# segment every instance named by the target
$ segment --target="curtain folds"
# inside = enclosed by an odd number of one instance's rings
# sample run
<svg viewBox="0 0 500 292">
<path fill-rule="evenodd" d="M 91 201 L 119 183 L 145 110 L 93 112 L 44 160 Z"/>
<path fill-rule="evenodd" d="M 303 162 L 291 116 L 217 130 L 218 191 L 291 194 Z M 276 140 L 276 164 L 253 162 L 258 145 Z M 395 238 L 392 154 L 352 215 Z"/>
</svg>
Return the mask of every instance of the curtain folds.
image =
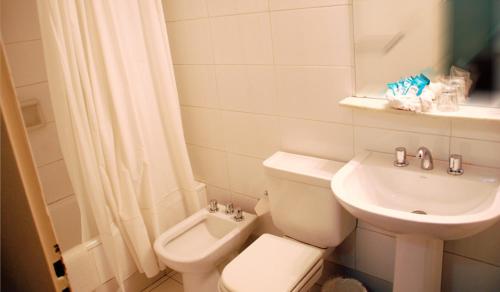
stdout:
<svg viewBox="0 0 500 292">
<path fill-rule="evenodd" d="M 195 212 L 199 207 L 194 180 L 189 162 L 182 129 L 179 105 L 162 6 L 160 0 L 38 0 L 38 4 L 52 103 L 62 151 L 82 214 L 82 231 L 84 240 L 89 239 L 97 229 L 118 281 L 122 281 L 121 264 L 115 234 L 117 230 L 140 271 L 151 277 L 158 273 L 159 266 L 152 248 L 153 241 L 162 231 L 163 224 L 160 220 L 159 202 L 167 196 L 181 193 L 186 215 Z"/>
</svg>

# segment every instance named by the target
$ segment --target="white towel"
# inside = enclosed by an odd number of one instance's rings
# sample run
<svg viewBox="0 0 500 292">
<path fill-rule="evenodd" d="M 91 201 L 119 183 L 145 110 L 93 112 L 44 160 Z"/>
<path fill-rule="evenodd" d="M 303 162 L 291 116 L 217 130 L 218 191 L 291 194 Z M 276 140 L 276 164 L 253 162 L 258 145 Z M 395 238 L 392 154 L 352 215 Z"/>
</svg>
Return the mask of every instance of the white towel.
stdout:
<svg viewBox="0 0 500 292">
<path fill-rule="evenodd" d="M 423 112 L 430 111 L 433 106 L 433 101 L 435 97 L 435 93 L 431 90 L 426 87 L 422 92 L 420 96 L 412 95 L 395 95 L 391 90 L 387 90 L 385 96 L 388 101 L 389 101 L 389 105 L 393 108 L 410 111 L 419 112 Z"/>
</svg>

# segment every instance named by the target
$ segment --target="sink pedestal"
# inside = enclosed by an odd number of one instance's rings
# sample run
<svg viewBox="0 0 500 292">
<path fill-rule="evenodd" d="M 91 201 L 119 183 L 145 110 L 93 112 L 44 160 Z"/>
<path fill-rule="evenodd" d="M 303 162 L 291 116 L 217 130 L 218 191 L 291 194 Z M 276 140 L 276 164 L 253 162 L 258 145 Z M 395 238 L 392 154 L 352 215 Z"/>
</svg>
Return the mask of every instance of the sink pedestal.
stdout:
<svg viewBox="0 0 500 292">
<path fill-rule="evenodd" d="M 398 235 L 396 238 L 396 243 L 394 284 L 393 289 L 394 292 L 419 292 L 423 291 L 430 292 L 437 292 L 441 291 L 441 279 L 443 248 L 443 241 L 438 239 L 431 238 L 423 236 L 409 235 Z"/>
</svg>

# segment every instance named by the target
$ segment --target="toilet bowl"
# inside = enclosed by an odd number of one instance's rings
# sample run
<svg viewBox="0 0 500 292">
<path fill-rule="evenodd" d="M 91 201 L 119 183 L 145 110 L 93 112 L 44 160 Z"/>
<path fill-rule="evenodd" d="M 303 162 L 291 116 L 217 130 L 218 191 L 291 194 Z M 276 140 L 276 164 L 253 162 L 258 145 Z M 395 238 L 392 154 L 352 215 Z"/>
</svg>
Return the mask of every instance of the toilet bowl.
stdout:
<svg viewBox="0 0 500 292">
<path fill-rule="evenodd" d="M 159 236 L 154 243 L 154 249 L 161 262 L 182 274 L 185 292 L 197 292 L 201 291 L 216 292 L 220 275 L 217 266 L 229 256 L 240 248 L 254 229 L 256 216 L 243 211 L 244 219 L 238 222 L 232 216 L 220 211 L 212 213 L 204 209 L 192 215 Z"/>
<path fill-rule="evenodd" d="M 252 292 L 256 291 L 263 292 L 306 292 L 311 288 L 321 275 L 323 267 L 323 256 L 326 250 L 318 248 L 287 238 L 280 237 L 268 234 L 263 234 L 254 242 L 235 258 L 225 267 L 219 282 L 219 292 Z"/>
<path fill-rule="evenodd" d="M 342 208 L 329 187 L 331 179 L 337 170 L 343 166 L 342 162 L 328 160 L 283 152 L 277 152 L 263 162 L 267 177 L 269 209 L 273 224 L 287 237 L 264 234 L 255 241 L 224 267 L 218 286 L 220 292 L 303 292 L 308 291 L 320 277 L 323 266 L 323 259 L 326 254 L 341 243 L 354 229 L 356 223 L 354 217 Z"/>
</svg>

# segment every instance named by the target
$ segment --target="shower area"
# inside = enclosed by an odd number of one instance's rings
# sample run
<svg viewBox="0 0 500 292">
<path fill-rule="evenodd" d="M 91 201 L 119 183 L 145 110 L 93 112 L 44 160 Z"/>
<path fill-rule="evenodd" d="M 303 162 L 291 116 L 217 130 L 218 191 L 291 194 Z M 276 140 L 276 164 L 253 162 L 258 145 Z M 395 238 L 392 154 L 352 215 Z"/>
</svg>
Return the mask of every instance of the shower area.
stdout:
<svg viewBox="0 0 500 292">
<path fill-rule="evenodd" d="M 151 240 L 158 234 L 179 222 L 206 202 L 205 184 L 194 181 L 183 139 L 171 144 L 172 139 L 161 139 L 160 135 L 183 138 L 177 94 L 172 68 L 161 1 L 150 1 L 141 7 L 136 1 L 108 1 L 109 7 L 96 1 L 74 1 L 66 5 L 64 1 L 0 0 L 2 40 L 16 93 L 20 105 L 46 203 L 65 262 L 72 287 L 77 291 L 112 291 L 123 285 L 126 291 L 139 291 L 169 271 L 156 263 L 149 263 L 152 253 L 140 241 L 144 234 Z M 124 163 L 132 168 L 141 162 L 148 165 L 138 167 L 142 172 L 138 175 L 131 173 L 129 184 L 138 193 L 124 194 L 119 192 L 112 176 L 107 178 L 109 189 L 99 190 L 101 183 L 81 172 L 105 174 L 115 162 L 121 171 Z M 137 72 L 126 71 L 120 80 L 111 80 L 112 72 L 102 73 L 107 69 L 112 70 L 128 64 Z M 96 168 L 91 171 L 93 161 L 84 153 L 93 151 L 102 157 Z M 119 198 L 139 195 L 138 206 L 129 206 Z M 114 34 L 123 47 L 105 43 L 107 35 Z M 114 123 L 106 129 L 93 128 L 98 121 L 106 123 L 106 116 Z M 131 29 L 134 21 L 141 22 L 142 31 L 126 31 L 128 22 Z M 135 215 L 129 212 L 140 212 L 144 222 L 129 224 Z M 145 43 L 133 47 L 136 35 L 142 35 Z M 157 166 L 155 161 L 172 161 L 168 167 Z M 141 156 L 142 162 L 127 156 L 128 151 Z M 154 120 L 154 115 L 143 115 L 148 112 L 156 112 L 157 116 L 171 119 Z M 98 196 L 98 192 L 119 194 L 113 197 Z M 99 104 L 103 92 L 112 97 Z M 148 60 L 154 54 L 163 55 L 163 59 Z M 112 59 L 117 63 L 103 65 L 100 61 Z M 138 51 L 150 54 L 131 59 Z M 159 74 L 151 76 L 140 70 L 151 70 Z M 127 143 L 141 140 L 136 149 Z M 161 153 L 153 147 L 162 147 L 168 151 Z M 93 47 L 97 40 L 102 41 L 99 48 Z M 93 143 L 78 143 L 87 138 Z M 123 153 L 107 153 L 106 150 L 115 151 Z M 81 40 L 83 51 L 77 46 Z M 136 225 L 146 226 L 144 231 Z M 120 11 L 112 11 L 120 5 Z M 109 157 L 118 160 L 111 163 Z M 124 176 L 117 173 L 118 180 Z M 156 187 L 163 184 L 163 190 Z M 96 219 L 95 214 L 103 215 Z"/>
</svg>

